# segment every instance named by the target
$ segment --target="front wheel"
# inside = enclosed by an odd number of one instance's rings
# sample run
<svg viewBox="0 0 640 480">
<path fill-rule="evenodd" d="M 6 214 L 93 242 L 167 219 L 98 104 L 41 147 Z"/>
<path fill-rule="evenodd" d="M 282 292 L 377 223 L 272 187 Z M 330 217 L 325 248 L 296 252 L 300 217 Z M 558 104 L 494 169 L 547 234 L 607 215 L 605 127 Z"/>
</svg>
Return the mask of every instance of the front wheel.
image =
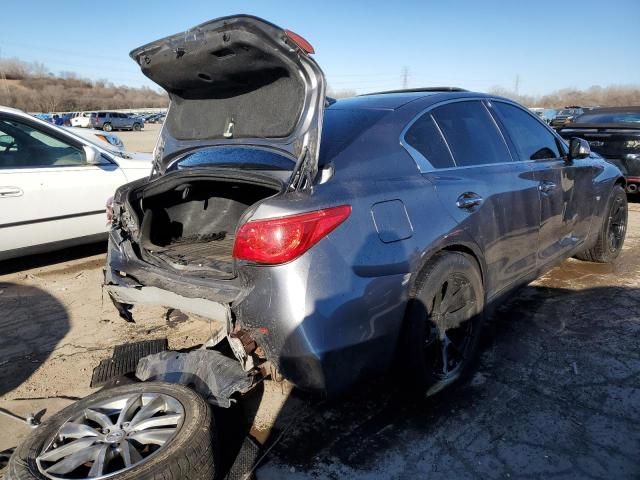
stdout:
<svg viewBox="0 0 640 480">
<path fill-rule="evenodd" d="M 466 254 L 457 252 L 443 252 L 435 255 L 421 272 L 417 280 L 415 297 L 410 301 L 408 310 L 406 344 L 410 365 L 406 366 L 410 370 L 415 381 L 414 389 L 429 396 L 435 394 L 459 381 L 468 373 L 473 362 L 483 322 L 484 294 L 481 275 L 474 259 Z"/>
<path fill-rule="evenodd" d="M 605 212 L 605 217 L 598 235 L 596 244 L 591 248 L 576 255 L 576 258 L 581 260 L 599 263 L 610 263 L 619 255 L 623 247 L 627 229 L 628 211 L 627 197 L 624 188 L 619 185 L 615 185 L 608 200 Z"/>
<path fill-rule="evenodd" d="M 53 480 L 106 478 L 118 480 L 214 479 L 217 462 L 217 442 L 212 432 L 214 427 L 210 406 L 196 393 L 184 386 L 158 382 L 148 382 L 121 386 L 97 392 L 67 407 L 54 415 L 29 435 L 11 457 L 8 468 L 8 478 L 15 480 Z"/>
</svg>

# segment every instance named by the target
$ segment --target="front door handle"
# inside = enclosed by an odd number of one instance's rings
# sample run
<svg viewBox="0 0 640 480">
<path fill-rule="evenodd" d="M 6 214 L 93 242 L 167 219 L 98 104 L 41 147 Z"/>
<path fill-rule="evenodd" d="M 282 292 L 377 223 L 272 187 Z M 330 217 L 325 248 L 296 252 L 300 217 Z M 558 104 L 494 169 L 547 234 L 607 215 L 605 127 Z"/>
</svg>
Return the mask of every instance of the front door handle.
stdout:
<svg viewBox="0 0 640 480">
<path fill-rule="evenodd" d="M 0 187 L 0 198 L 11 197 L 15 197 L 22 196 L 23 194 L 23 190 L 17 187 L 9 186 L 7 187 Z"/>
<path fill-rule="evenodd" d="M 550 192 L 556 188 L 556 184 L 554 182 L 548 181 L 542 181 L 539 185 L 538 190 L 543 193 L 547 193 Z"/>
<path fill-rule="evenodd" d="M 477 194 L 473 192 L 465 192 L 459 196 L 456 202 L 456 206 L 461 209 L 469 210 L 479 205 L 483 202 L 483 198 Z"/>
</svg>

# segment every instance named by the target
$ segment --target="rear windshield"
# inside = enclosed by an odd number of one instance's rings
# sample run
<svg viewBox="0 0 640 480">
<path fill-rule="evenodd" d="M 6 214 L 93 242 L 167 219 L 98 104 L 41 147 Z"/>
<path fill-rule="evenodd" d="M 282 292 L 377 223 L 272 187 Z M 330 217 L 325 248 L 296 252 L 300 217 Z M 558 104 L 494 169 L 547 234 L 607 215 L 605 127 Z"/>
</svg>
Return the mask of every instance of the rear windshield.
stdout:
<svg viewBox="0 0 640 480">
<path fill-rule="evenodd" d="M 351 110 L 329 109 L 324 112 L 324 118 L 319 160 L 319 165 L 324 165 L 329 162 L 353 142 L 365 131 L 372 126 L 387 113 L 385 110 Z"/>
<path fill-rule="evenodd" d="M 576 118 L 575 123 L 636 123 L 636 124 L 640 123 L 640 111 L 636 112 L 621 112 L 591 113 L 584 114 Z"/>
<path fill-rule="evenodd" d="M 212 147 L 194 151 L 185 155 L 171 165 L 170 170 L 184 169 L 188 168 L 213 166 L 217 168 L 228 168 L 258 170 L 292 170 L 295 164 L 293 160 L 285 156 L 271 150 L 255 147 L 228 147 Z"/>
</svg>

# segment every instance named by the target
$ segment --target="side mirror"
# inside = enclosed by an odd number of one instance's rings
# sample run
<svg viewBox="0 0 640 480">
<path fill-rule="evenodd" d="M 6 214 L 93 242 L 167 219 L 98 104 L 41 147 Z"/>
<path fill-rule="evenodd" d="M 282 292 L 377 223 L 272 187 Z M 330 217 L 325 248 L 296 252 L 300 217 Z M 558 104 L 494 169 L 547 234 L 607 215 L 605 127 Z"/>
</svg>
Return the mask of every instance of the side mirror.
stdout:
<svg viewBox="0 0 640 480">
<path fill-rule="evenodd" d="M 569 148 L 569 160 L 574 160 L 586 158 L 590 156 L 591 152 L 589 143 L 585 140 L 580 138 L 575 137 L 571 138 Z"/>
<path fill-rule="evenodd" d="M 85 160 L 87 164 L 92 165 L 103 165 L 109 162 L 104 158 L 99 150 L 92 146 L 84 145 L 83 148 L 85 156 Z"/>
</svg>

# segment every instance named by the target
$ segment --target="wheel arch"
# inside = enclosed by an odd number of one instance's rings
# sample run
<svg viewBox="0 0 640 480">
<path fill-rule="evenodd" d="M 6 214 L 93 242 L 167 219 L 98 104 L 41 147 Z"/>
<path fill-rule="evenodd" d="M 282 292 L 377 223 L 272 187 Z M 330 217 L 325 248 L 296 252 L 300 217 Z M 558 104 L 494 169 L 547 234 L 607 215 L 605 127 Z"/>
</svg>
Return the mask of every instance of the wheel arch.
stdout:
<svg viewBox="0 0 640 480">
<path fill-rule="evenodd" d="M 413 273 L 410 284 L 409 298 L 413 298 L 416 294 L 417 284 L 419 278 L 425 268 L 434 257 L 436 255 L 440 253 L 453 252 L 462 253 L 473 259 L 479 271 L 481 277 L 483 288 L 487 285 L 486 276 L 487 271 L 486 263 L 479 247 L 470 241 L 455 241 L 450 243 L 442 243 L 433 248 L 429 249 L 422 254 L 420 263 Z M 485 295 L 488 293 L 485 290 Z"/>
</svg>

